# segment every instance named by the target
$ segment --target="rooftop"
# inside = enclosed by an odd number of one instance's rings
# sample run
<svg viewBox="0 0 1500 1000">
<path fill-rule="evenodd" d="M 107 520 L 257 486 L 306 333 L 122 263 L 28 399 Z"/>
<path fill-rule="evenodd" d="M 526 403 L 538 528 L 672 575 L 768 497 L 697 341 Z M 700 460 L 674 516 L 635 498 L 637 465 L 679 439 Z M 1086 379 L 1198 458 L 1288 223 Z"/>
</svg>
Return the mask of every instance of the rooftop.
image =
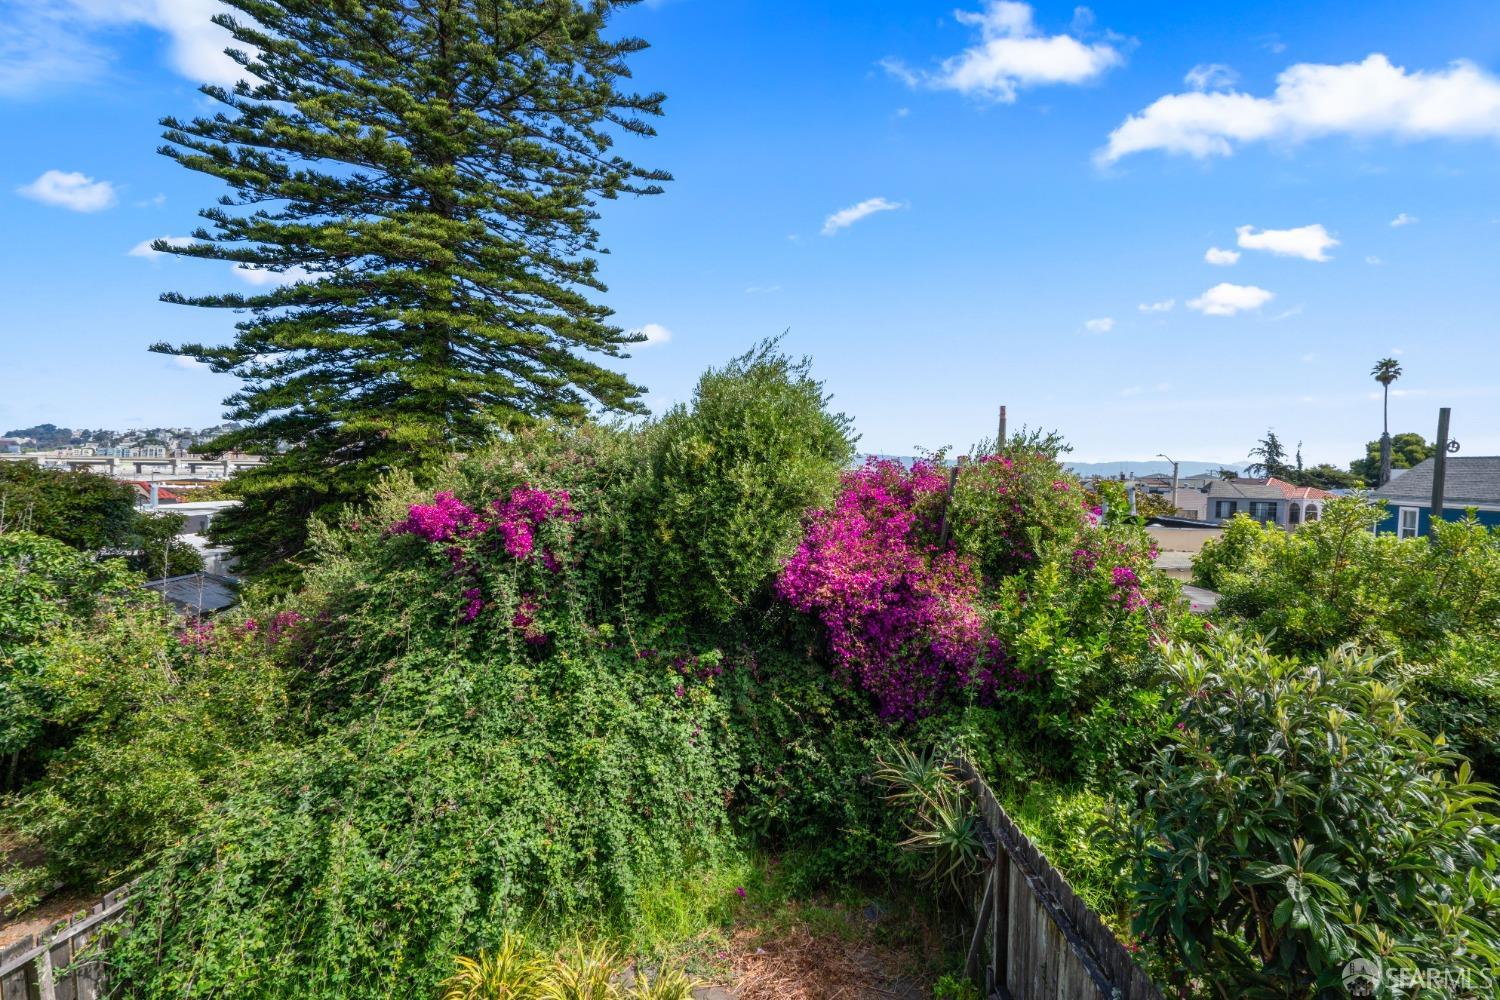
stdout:
<svg viewBox="0 0 1500 1000">
<path fill-rule="evenodd" d="M 1445 507 L 1467 504 L 1500 504 L 1500 456 L 1475 456 L 1471 457 L 1449 457 L 1446 462 L 1444 489 Z M 1373 492 L 1373 497 L 1395 501 L 1415 501 L 1429 504 L 1432 496 L 1434 460 L 1429 458 Z"/>
</svg>

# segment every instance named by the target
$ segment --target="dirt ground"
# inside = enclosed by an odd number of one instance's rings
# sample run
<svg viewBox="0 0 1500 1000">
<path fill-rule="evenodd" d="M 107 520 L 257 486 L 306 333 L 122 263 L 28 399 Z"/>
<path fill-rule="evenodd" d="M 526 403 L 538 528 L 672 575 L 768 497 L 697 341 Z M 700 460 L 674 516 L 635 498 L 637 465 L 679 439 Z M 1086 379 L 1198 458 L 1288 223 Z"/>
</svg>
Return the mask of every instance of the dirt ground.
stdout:
<svg viewBox="0 0 1500 1000">
<path fill-rule="evenodd" d="M 843 903 L 819 902 L 783 904 L 773 911 L 742 913 L 727 934 L 701 940 L 686 958 L 706 985 L 695 994 L 704 1000 L 924 1000 L 931 997 L 936 971 L 952 960 L 930 914 L 907 908 L 889 909 L 875 902 Z"/>
</svg>

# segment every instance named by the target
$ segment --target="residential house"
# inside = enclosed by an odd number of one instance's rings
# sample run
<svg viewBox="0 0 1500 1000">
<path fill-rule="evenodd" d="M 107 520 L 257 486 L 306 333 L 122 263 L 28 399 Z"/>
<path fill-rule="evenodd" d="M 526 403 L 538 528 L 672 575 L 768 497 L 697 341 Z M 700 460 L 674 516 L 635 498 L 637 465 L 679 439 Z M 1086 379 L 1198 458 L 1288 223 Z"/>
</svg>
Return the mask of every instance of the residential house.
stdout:
<svg viewBox="0 0 1500 1000">
<path fill-rule="evenodd" d="M 1328 491 L 1312 487 L 1298 486 L 1275 477 L 1269 477 L 1264 482 L 1280 490 L 1287 502 L 1284 525 L 1292 529 L 1302 523 L 1318 520 L 1323 506 L 1334 494 Z"/>
<path fill-rule="evenodd" d="M 1443 496 L 1443 520 L 1458 520 L 1464 518 L 1468 509 L 1473 509 L 1481 523 L 1491 526 L 1500 525 L 1500 456 L 1451 457 L 1446 460 Z M 1434 462 L 1429 458 L 1373 492 L 1372 497 L 1387 501 L 1387 517 L 1376 529 L 1378 533 L 1393 533 L 1405 538 L 1427 534 L 1430 528 Z"/>
<path fill-rule="evenodd" d="M 1259 481 L 1243 479 L 1227 480 L 1218 479 L 1208 482 L 1203 491 L 1209 521 L 1226 521 L 1238 514 L 1244 514 L 1261 523 L 1283 525 L 1287 523 L 1288 500 L 1279 488 Z"/>
</svg>

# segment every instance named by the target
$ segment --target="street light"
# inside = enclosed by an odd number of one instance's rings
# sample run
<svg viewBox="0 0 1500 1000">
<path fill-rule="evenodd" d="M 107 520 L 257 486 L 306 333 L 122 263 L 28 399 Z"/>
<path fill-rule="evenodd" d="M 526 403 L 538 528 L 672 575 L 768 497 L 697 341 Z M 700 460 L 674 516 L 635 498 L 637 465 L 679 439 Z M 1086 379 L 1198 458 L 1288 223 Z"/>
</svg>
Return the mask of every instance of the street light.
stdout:
<svg viewBox="0 0 1500 1000">
<path fill-rule="evenodd" d="M 1178 490 L 1179 480 L 1179 463 L 1162 453 L 1158 453 L 1155 457 L 1160 457 L 1171 463 L 1173 468 L 1171 504 L 1175 510 L 1176 505 L 1176 494 Z"/>
</svg>

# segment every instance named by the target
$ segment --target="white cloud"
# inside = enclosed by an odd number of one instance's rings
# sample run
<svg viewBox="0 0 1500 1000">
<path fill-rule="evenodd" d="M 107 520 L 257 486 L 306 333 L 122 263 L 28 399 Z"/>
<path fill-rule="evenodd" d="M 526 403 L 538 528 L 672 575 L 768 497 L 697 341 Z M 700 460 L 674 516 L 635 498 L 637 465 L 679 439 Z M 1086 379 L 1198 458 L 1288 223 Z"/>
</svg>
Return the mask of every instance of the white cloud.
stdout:
<svg viewBox="0 0 1500 1000">
<path fill-rule="evenodd" d="M 1328 135 L 1387 136 L 1405 139 L 1500 137 L 1500 80 L 1475 64 L 1459 59 L 1443 70 L 1409 72 L 1376 52 L 1357 64 L 1295 64 L 1280 74 L 1272 97 L 1258 97 L 1237 91 L 1180 93 L 1163 96 L 1116 128 L 1096 158 L 1107 165 L 1133 153 L 1154 149 L 1201 158 L 1230 155 L 1239 144 L 1266 141 L 1293 143 Z"/>
<path fill-rule="evenodd" d="M 114 186 L 109 181 L 96 181 L 80 172 L 65 172 L 53 169 L 45 172 L 31 183 L 17 189 L 18 193 L 33 200 L 86 213 L 99 211 L 113 206 L 117 200 Z"/>
<path fill-rule="evenodd" d="M 1234 250 L 1211 247 L 1205 253 L 1204 258 L 1207 263 L 1219 266 L 1229 266 L 1237 263 L 1241 256 L 1240 252 Z"/>
<path fill-rule="evenodd" d="M 1300 303 L 1279 313 L 1269 318 L 1269 321 L 1276 322 L 1295 317 L 1302 314 L 1306 304 Z"/>
<path fill-rule="evenodd" d="M 883 197 L 874 197 L 835 212 L 826 218 L 821 231 L 822 236 L 833 236 L 838 232 L 869 216 L 882 212 L 897 210 L 906 207 L 903 203 L 891 201 Z"/>
<path fill-rule="evenodd" d="M 1097 333 L 1108 333 L 1115 327 L 1115 320 L 1111 317 L 1101 317 L 1087 320 L 1084 324 L 1085 329 L 1090 332 Z"/>
<path fill-rule="evenodd" d="M 146 239 L 137 244 L 128 251 L 128 255 L 136 257 L 144 257 L 148 258 L 159 256 L 159 252 L 152 249 L 152 245 L 155 239 Z M 192 237 L 172 236 L 164 236 L 156 238 L 171 246 L 178 247 L 183 247 L 191 245 L 196 242 Z"/>
<path fill-rule="evenodd" d="M 168 367 L 191 371 L 209 371 L 209 366 L 190 357 L 182 355 L 171 355 L 166 363 Z"/>
<path fill-rule="evenodd" d="M 1366 263 L 1373 266 L 1378 266 L 1384 263 L 1383 259 L 1375 255 L 1369 255 L 1364 258 Z"/>
<path fill-rule="evenodd" d="M 1254 226 L 1240 226 L 1236 228 L 1238 244 L 1241 248 L 1267 251 L 1276 255 L 1296 257 L 1308 260 L 1321 262 L 1329 260 L 1326 251 L 1339 245 L 1339 241 L 1330 235 L 1320 223 L 1284 230 L 1263 230 L 1257 233 Z"/>
<path fill-rule="evenodd" d="M 962 24 L 979 30 L 979 41 L 957 55 L 944 60 L 934 72 L 915 71 L 896 58 L 883 60 L 881 65 L 894 76 L 913 87 L 921 85 L 964 93 L 1005 103 L 1013 102 L 1021 88 L 1053 84 L 1080 84 L 1090 81 L 1124 60 L 1119 50 L 1104 42 L 1086 43 L 1068 34 L 1046 35 L 1037 31 L 1031 5 L 1010 0 L 986 0 L 980 11 L 955 11 L 954 17 Z M 1081 8 L 1075 12 L 1074 31 L 1086 28 L 1093 16 Z"/>
<path fill-rule="evenodd" d="M 1144 390 L 1142 386 L 1136 385 L 1120 389 L 1119 394 L 1124 397 L 1128 397 L 1140 395 Z"/>
<path fill-rule="evenodd" d="M 1258 309 L 1273 298 L 1274 294 L 1260 287 L 1221 283 L 1207 290 L 1198 298 L 1188 301 L 1188 307 L 1210 316 L 1231 316 L 1243 311 Z"/>
<path fill-rule="evenodd" d="M 644 335 L 645 339 L 635 345 L 638 349 L 643 349 L 664 344 L 670 341 L 672 337 L 671 331 L 659 324 L 649 323 L 631 333 Z"/>
<path fill-rule="evenodd" d="M 175 71 L 193 81 L 231 85 L 245 73 L 222 51 L 233 42 L 229 33 L 211 22 L 211 17 L 229 10 L 216 0 L 27 0 L 14 11 L 8 5 L 0 19 L 0 93 L 23 94 L 53 85 L 86 82 L 105 76 L 114 60 L 106 41 L 108 33 L 140 26 L 154 28 L 169 37 L 168 60 Z"/>
<path fill-rule="evenodd" d="M 1238 81 L 1238 74 L 1227 65 L 1216 63 L 1195 65 L 1184 77 L 1184 82 L 1195 91 L 1210 91 L 1230 88 Z"/>
<path fill-rule="evenodd" d="M 1388 224 L 1392 227 L 1400 227 L 1416 223 L 1419 219 L 1404 212 L 1401 212 Z"/>
<path fill-rule="evenodd" d="M 745 294 L 769 294 L 781 291 L 781 285 L 768 285 L 766 286 L 750 286 L 745 289 Z"/>
<path fill-rule="evenodd" d="M 281 271 L 274 271 L 241 263 L 234 265 L 232 269 L 237 277 L 249 284 L 260 287 L 276 286 L 300 283 L 313 280 L 316 276 L 303 266 L 293 266 Z"/>
<path fill-rule="evenodd" d="M 1138 307 L 1139 311 L 1145 313 L 1160 313 L 1172 311 L 1176 303 L 1175 299 L 1170 298 L 1152 303 L 1141 303 Z"/>
</svg>

